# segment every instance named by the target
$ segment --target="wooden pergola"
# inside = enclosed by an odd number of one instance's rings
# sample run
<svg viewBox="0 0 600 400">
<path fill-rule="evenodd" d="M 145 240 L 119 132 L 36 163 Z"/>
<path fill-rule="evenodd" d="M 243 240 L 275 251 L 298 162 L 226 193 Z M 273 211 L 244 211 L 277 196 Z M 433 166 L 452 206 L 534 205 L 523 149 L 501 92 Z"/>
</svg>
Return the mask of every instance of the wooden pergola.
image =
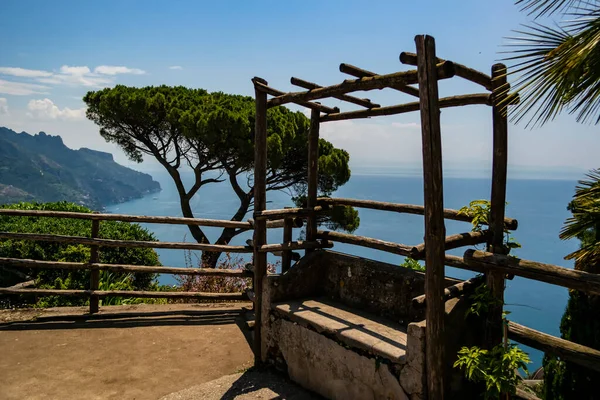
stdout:
<svg viewBox="0 0 600 400">
<path fill-rule="evenodd" d="M 454 62 L 437 58 L 434 37 L 420 35 L 415 37 L 416 53 L 400 53 L 400 61 L 404 64 L 416 66 L 416 69 L 382 75 L 347 64 L 340 64 L 340 71 L 354 77 L 335 85 L 325 86 L 292 77 L 290 83 L 307 90 L 287 93 L 271 88 L 265 80 L 257 77 L 252 79 L 255 89 L 256 108 L 254 188 L 255 192 L 255 218 L 254 245 L 258 248 L 266 244 L 266 219 L 260 219 L 266 208 L 267 126 L 267 108 L 293 103 L 312 109 L 308 146 L 307 239 L 310 243 L 317 239 L 316 213 L 317 201 L 319 127 L 321 122 L 336 121 L 405 113 L 420 110 L 423 154 L 425 234 L 424 248 L 426 267 L 426 358 L 429 398 L 442 399 L 444 390 L 444 319 L 445 233 L 443 195 L 442 152 L 439 109 L 470 105 L 488 105 L 492 107 L 493 121 L 493 156 L 490 233 L 488 241 L 488 251 L 501 253 L 504 231 L 505 202 L 507 167 L 507 104 L 515 101 L 509 98 L 505 64 L 497 64 L 492 67 L 491 76 Z M 414 102 L 382 107 L 368 99 L 351 96 L 351 92 L 366 91 L 388 88 L 419 98 Z M 438 98 L 438 80 L 449 79 L 455 75 L 484 87 L 486 92 Z M 260 321 L 262 288 L 267 262 L 266 253 L 256 251 L 254 255 L 255 268 L 256 320 Z M 330 107 L 313 101 L 326 98 L 335 98 L 365 108 L 357 111 L 342 112 L 336 107 Z M 487 282 L 498 299 L 503 297 L 504 273 L 488 273 Z M 492 324 L 487 342 L 495 344 L 501 342 L 500 307 L 495 314 L 496 323 Z M 255 325 L 255 354 L 259 363 L 261 337 L 260 322 Z"/>
</svg>

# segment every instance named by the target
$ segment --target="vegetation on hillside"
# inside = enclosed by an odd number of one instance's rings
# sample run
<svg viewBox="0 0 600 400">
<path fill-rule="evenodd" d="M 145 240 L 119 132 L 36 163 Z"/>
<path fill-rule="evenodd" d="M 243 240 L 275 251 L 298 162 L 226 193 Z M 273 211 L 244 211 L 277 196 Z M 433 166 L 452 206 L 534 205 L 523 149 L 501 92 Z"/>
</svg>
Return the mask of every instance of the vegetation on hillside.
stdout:
<svg viewBox="0 0 600 400">
<path fill-rule="evenodd" d="M 115 87 L 88 93 L 84 98 L 87 107 L 87 117 L 100 127 L 100 133 L 107 141 L 118 144 L 133 161 L 142 162 L 144 156 L 153 157 L 162 165 L 172 178 L 179 195 L 182 214 L 186 217 L 194 217 L 191 203 L 205 185 L 227 182 L 237 197 L 239 206 L 230 219 L 237 221 L 244 219 L 253 208 L 254 195 L 253 186 L 254 136 L 255 105 L 254 98 L 217 92 L 211 93 L 204 90 L 165 86 L 137 88 L 119 85 Z M 285 191 L 299 205 L 304 204 L 307 182 L 307 138 L 310 122 L 302 112 L 294 112 L 282 106 L 268 109 L 268 148 L 267 191 Z M 319 143 L 319 177 L 318 188 L 320 196 L 328 196 L 349 180 L 350 174 L 348 153 L 321 139 Z M 358 225 L 358 213 L 349 207 L 333 212 L 327 223 L 333 227 L 353 231 Z M 242 231 L 234 228 L 224 228 L 214 244 L 227 244 Z M 190 233 L 198 243 L 211 243 L 200 226 L 189 226 Z M 215 268 L 220 254 L 206 252 L 203 256 L 203 266 Z M 183 170 L 193 171 L 195 179 L 191 186 L 184 185 L 181 175 Z"/>
<path fill-rule="evenodd" d="M 0 127 L 0 204 L 16 203 L 23 201 L 38 201 L 43 202 L 68 201 L 98 210 L 107 205 L 121 202 L 140 197 L 147 193 L 160 190 L 160 185 L 152 179 L 150 175 L 135 171 L 115 163 L 111 154 L 87 149 L 72 150 L 65 146 L 59 136 L 51 136 L 41 132 L 35 136 L 24 133 L 17 133 L 9 129 Z"/>
<path fill-rule="evenodd" d="M 0 257 L 5 257 L 53 261 L 88 262 L 90 254 L 88 246 L 73 244 L 23 240 L 0 239 Z M 50 234 L 91 237 L 91 221 L 79 219 L 11 216 L 0 216 L 0 231 L 8 232 Z M 24 272 L 35 280 L 37 288 L 74 289 L 89 289 L 89 271 L 83 270 L 45 269 L 47 270 L 33 269 Z M 105 263 L 160 266 L 158 255 L 153 249 L 139 248 L 125 248 L 103 247 L 99 253 L 100 263 Z M 153 234 L 138 224 L 114 221 L 101 221 L 100 226 L 99 237 L 107 239 L 156 241 Z M 144 290 L 156 285 L 155 281 L 156 275 L 147 274 L 101 273 L 101 285 L 123 290 Z M 66 211 L 90 214 L 91 210 L 85 207 L 66 202 L 55 203 L 23 203 L 0 206 L 2 208 L 36 210 Z M 74 305 L 86 304 L 86 298 L 70 298 L 62 296 L 45 297 L 38 305 L 43 306 Z M 15 275 L 10 268 L 0 266 L 0 286 L 7 287 L 23 279 Z M 105 299 L 105 303 L 111 300 Z"/>
<path fill-rule="evenodd" d="M 588 180 L 580 181 L 574 197 L 568 208 L 572 212 L 572 216 L 566 222 L 560 235 L 561 239 L 579 239 L 581 243 L 580 249 L 570 254 L 566 258 L 575 260 L 575 269 L 593 273 L 600 273 L 600 170 L 594 170 L 588 176 Z M 597 394 L 598 382 L 600 382 L 600 373 L 590 370 L 568 361 L 563 361 L 552 355 L 546 355 L 544 359 L 545 392 L 547 400 L 588 399 Z M 575 290 L 570 290 L 568 303 L 562 318 L 560 329 L 562 338 L 596 349 L 600 349 L 600 296 L 589 295 Z"/>
</svg>

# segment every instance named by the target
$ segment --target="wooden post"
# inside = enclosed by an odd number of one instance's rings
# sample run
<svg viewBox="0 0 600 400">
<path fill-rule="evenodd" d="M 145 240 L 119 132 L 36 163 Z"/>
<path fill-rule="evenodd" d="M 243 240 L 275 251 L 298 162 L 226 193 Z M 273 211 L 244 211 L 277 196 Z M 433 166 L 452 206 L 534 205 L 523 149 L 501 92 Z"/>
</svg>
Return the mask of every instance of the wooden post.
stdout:
<svg viewBox="0 0 600 400">
<path fill-rule="evenodd" d="M 307 209 L 313 209 L 317 206 L 318 165 L 319 152 L 318 151 L 320 120 L 320 112 L 313 109 L 311 113 L 310 131 L 308 137 L 308 177 L 307 200 Z M 315 213 L 311 213 L 307 218 L 306 241 L 312 241 L 316 240 L 317 228 L 317 219 Z M 311 250 L 306 250 L 307 255 Z"/>
<path fill-rule="evenodd" d="M 284 218 L 283 239 L 283 243 L 288 243 L 292 241 L 293 225 L 293 218 Z M 284 250 L 282 253 L 282 263 L 281 272 L 283 273 L 287 272 L 290 268 L 291 264 L 292 250 Z"/>
<path fill-rule="evenodd" d="M 490 223 L 490 238 L 488 242 L 488 251 L 493 253 L 506 254 L 503 247 L 504 239 L 504 225 L 507 176 L 507 141 L 508 135 L 507 106 L 504 102 L 508 91 L 506 66 L 502 64 L 494 64 L 492 68 L 492 84 L 494 104 L 492 108 L 493 126 L 493 154 L 491 200 Z M 502 342 L 502 305 L 498 304 L 489 311 L 485 331 L 485 347 L 490 348 Z M 494 297 L 503 303 L 504 298 L 505 274 L 501 272 L 489 272 L 486 277 L 486 283 Z"/>
<path fill-rule="evenodd" d="M 445 252 L 444 248 L 445 234 L 443 196 L 442 158 L 440 117 L 436 65 L 435 42 L 433 37 L 418 35 L 415 39 L 417 50 L 417 59 L 422 139 L 424 186 L 425 243 L 426 277 L 425 294 L 427 299 L 426 310 L 426 362 L 428 398 L 438 400 L 444 399 L 445 338 L 444 325 L 444 285 L 445 269 L 444 262 Z"/>
<path fill-rule="evenodd" d="M 99 289 L 100 275 L 100 269 L 95 268 L 90 271 L 90 290 L 95 291 Z M 91 295 L 89 303 L 90 309 L 90 314 L 97 313 L 99 312 L 99 297 L 96 295 Z M 90 245 L 90 264 L 94 264 L 99 262 L 99 249 L 98 245 Z M 92 239 L 98 238 L 99 230 L 100 220 L 92 219 L 91 234 Z"/>
<path fill-rule="evenodd" d="M 255 85 L 255 102 L 256 106 L 255 129 L 255 142 L 254 189 L 254 211 L 259 212 L 264 211 L 266 207 L 266 180 L 267 158 L 267 93 L 259 89 Z M 262 364 L 261 347 L 262 337 L 261 332 L 262 314 L 263 280 L 267 272 L 267 253 L 257 250 L 262 246 L 266 244 L 266 221 L 257 219 L 254 223 L 254 234 L 253 238 L 254 250 L 253 254 L 254 262 L 254 285 L 255 298 L 254 307 L 255 315 L 254 338 L 253 348 L 254 352 L 255 365 Z M 254 79 L 266 85 L 268 84 L 259 78 Z"/>
</svg>

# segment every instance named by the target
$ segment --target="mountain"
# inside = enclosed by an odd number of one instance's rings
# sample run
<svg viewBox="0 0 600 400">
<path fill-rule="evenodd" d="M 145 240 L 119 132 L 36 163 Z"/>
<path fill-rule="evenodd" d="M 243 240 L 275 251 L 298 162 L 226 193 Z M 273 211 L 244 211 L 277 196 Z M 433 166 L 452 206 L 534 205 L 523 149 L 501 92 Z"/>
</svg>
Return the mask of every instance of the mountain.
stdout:
<svg viewBox="0 0 600 400">
<path fill-rule="evenodd" d="M 39 201 L 43 202 L 65 200 L 84 205 L 97 210 L 106 205 L 127 201 L 161 189 L 159 183 L 153 180 L 151 176 L 128 168 L 116 163 L 111 154 L 84 148 L 75 151 L 65 146 L 60 136 L 52 136 L 42 132 L 36 135 L 31 135 L 25 132 L 19 133 L 0 126 L 0 204 L 22 201 Z"/>
</svg>

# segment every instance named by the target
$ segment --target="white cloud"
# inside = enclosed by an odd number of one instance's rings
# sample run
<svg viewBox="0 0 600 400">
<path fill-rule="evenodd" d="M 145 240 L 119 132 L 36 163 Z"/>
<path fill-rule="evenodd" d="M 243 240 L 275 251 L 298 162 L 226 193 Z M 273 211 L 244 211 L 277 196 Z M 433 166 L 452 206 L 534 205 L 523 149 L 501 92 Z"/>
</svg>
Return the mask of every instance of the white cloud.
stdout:
<svg viewBox="0 0 600 400">
<path fill-rule="evenodd" d="M 94 69 L 94 72 L 98 74 L 108 75 L 127 74 L 141 75 L 146 73 L 142 69 L 130 68 L 123 66 L 110 66 L 102 65 L 104 66 L 99 66 Z"/>
<path fill-rule="evenodd" d="M 53 101 L 47 98 L 39 100 L 32 100 L 29 102 L 27 107 L 29 111 L 27 115 L 33 118 L 46 119 L 77 120 L 81 120 L 85 118 L 85 114 L 86 108 L 75 109 L 71 109 L 67 107 L 61 109 L 53 103 Z"/>
<path fill-rule="evenodd" d="M 396 128 L 407 129 L 420 129 L 420 124 L 416 122 L 404 123 L 394 122 L 390 125 Z"/>
<path fill-rule="evenodd" d="M 8 103 L 6 98 L 0 98 L 0 115 L 7 115 L 9 114 L 8 107 Z"/>
<path fill-rule="evenodd" d="M 176 65 L 174 66 L 169 66 L 169 69 L 174 70 L 181 70 L 184 68 L 181 66 Z"/>
<path fill-rule="evenodd" d="M 52 75 L 52 73 L 47 71 L 37 70 L 26 69 L 18 67 L 0 67 L 0 74 L 13 76 L 30 78 L 43 77 L 47 77 Z"/>
<path fill-rule="evenodd" d="M 73 75 L 83 75 L 90 74 L 91 70 L 86 66 L 72 66 L 64 65 L 60 67 L 60 72 L 64 74 Z"/>
<path fill-rule="evenodd" d="M 41 85 L 28 83 L 8 81 L 0 79 L 0 94 L 17 95 L 48 94 L 47 90 L 49 87 Z"/>
</svg>

